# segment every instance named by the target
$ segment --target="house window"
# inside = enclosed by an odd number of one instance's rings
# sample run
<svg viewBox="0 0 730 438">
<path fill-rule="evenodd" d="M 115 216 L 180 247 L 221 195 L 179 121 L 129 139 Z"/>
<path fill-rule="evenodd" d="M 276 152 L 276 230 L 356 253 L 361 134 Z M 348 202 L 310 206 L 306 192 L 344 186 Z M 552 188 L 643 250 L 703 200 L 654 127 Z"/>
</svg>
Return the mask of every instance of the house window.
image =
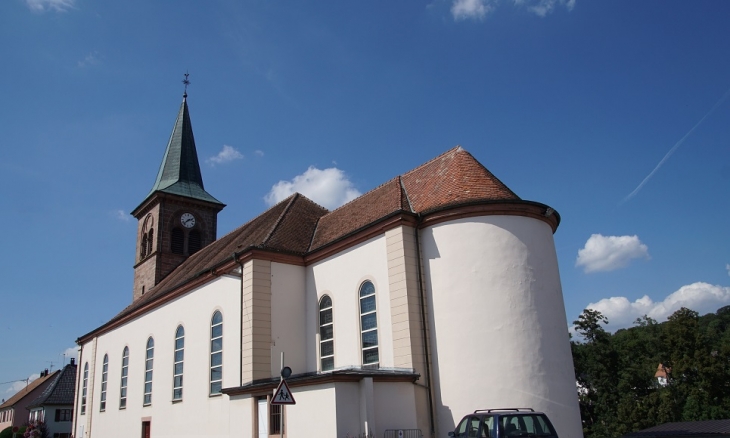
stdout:
<svg viewBox="0 0 730 438">
<path fill-rule="evenodd" d="M 222 314 L 217 310 L 213 315 L 211 322 L 211 344 L 210 375 L 210 394 L 212 395 L 221 393 L 222 383 L 222 333 L 223 327 Z"/>
<path fill-rule="evenodd" d="M 378 347 L 375 289 L 371 281 L 366 281 L 361 285 L 359 294 L 360 298 L 360 308 L 362 352 L 362 364 L 371 367 L 377 367 L 379 362 Z"/>
<path fill-rule="evenodd" d="M 55 409 L 55 421 L 58 422 L 68 422 L 72 420 L 72 409 Z"/>
<path fill-rule="evenodd" d="M 86 410 L 87 391 L 88 379 L 88 362 L 86 362 L 84 368 L 82 386 L 81 415 L 85 414 Z"/>
<path fill-rule="evenodd" d="M 190 256 L 201 249 L 201 235 L 199 231 L 195 230 L 191 230 L 188 235 L 188 253 Z"/>
<path fill-rule="evenodd" d="M 270 435 L 276 435 L 281 434 L 282 430 L 281 418 L 282 410 L 282 405 L 270 405 Z"/>
<path fill-rule="evenodd" d="M 105 354 L 103 359 L 102 376 L 101 384 L 100 407 L 101 412 L 105 411 L 106 406 L 107 390 L 107 385 L 108 363 L 108 356 L 109 355 Z"/>
<path fill-rule="evenodd" d="M 174 355 L 173 387 L 173 400 L 182 400 L 183 384 L 183 371 L 184 349 L 184 329 L 182 326 L 178 326 L 175 334 Z"/>
<path fill-rule="evenodd" d="M 181 228 L 173 228 L 172 232 L 171 241 L 171 249 L 172 253 L 177 254 L 184 254 L 184 234 Z"/>
<path fill-rule="evenodd" d="M 129 355 L 129 350 L 126 346 L 123 351 L 122 364 L 121 374 L 120 393 L 120 409 L 126 408 L 127 396 L 128 373 Z"/>
<path fill-rule="evenodd" d="M 319 309 L 320 337 L 320 353 L 321 371 L 333 370 L 334 366 L 333 326 L 333 316 L 332 301 L 330 297 L 326 295 L 320 300 Z"/>
<path fill-rule="evenodd" d="M 154 341 L 152 337 L 150 337 L 147 342 L 146 348 L 145 365 L 144 397 L 143 401 L 143 405 L 147 406 L 151 404 L 152 390 L 153 361 L 154 351 Z"/>
</svg>

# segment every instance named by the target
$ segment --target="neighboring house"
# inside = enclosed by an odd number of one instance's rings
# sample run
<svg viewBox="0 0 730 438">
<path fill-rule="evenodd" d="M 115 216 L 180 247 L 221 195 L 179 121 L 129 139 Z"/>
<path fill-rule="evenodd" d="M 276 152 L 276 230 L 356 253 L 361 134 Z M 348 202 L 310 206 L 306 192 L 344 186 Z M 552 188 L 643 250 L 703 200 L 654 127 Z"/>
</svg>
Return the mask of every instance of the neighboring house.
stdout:
<svg viewBox="0 0 730 438">
<path fill-rule="evenodd" d="M 0 431 L 11 426 L 23 426 L 29 419 L 27 407 L 34 399 L 41 395 L 51 382 L 55 376 L 59 375 L 59 370 L 51 373 L 47 370 L 43 370 L 40 374 L 40 377 L 30 382 L 22 389 L 6 401 L 0 407 Z"/>
<path fill-rule="evenodd" d="M 217 215 L 225 206 L 204 189 L 185 95 L 152 190 L 132 213 L 138 222 L 132 303 L 106 323 L 81 336 L 74 420 L 74 438 L 108 438 L 143 436 L 248 437 L 279 436 L 281 419 L 287 438 L 398 434 L 397 430 L 420 429 L 424 436 L 446 436 L 465 413 L 484 408 L 531 407 L 547 413 L 562 438 L 582 438 L 581 424 L 568 331 L 553 235 L 561 219 L 548 205 L 521 199 L 465 150 L 458 146 L 332 211 L 296 193 L 217 240 Z M 269 404 L 280 375 L 282 353 L 293 374 L 287 381 L 297 405 L 282 408 Z M 239 186 L 240 202 L 261 202 L 242 175 L 229 183 Z"/>
<path fill-rule="evenodd" d="M 41 420 L 45 423 L 49 434 L 49 438 L 68 438 L 71 436 L 76 373 L 77 366 L 73 357 L 69 364 L 64 367 L 47 387 L 40 396 L 31 402 L 28 406 L 30 413 L 29 417 L 31 421 Z"/>
<path fill-rule="evenodd" d="M 671 368 L 665 367 L 661 362 L 658 366 L 654 376 L 660 386 L 666 386 L 668 383 L 668 373 L 671 372 Z"/>
<path fill-rule="evenodd" d="M 622 438 L 688 438 L 715 438 L 730 437 L 730 420 L 714 420 L 687 422 L 677 422 L 667 423 L 624 435 Z"/>
</svg>

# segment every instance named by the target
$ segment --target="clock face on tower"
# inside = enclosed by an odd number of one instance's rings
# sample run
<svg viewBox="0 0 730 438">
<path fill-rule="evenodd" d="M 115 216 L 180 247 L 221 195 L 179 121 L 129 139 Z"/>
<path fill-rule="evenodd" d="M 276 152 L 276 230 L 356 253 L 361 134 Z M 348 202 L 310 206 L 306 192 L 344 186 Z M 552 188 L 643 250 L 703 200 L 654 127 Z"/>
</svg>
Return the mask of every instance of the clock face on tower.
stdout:
<svg viewBox="0 0 730 438">
<path fill-rule="evenodd" d="M 181 222 L 182 225 L 187 228 L 192 228 L 195 224 L 195 217 L 190 213 L 183 213 L 180 218 Z"/>
</svg>

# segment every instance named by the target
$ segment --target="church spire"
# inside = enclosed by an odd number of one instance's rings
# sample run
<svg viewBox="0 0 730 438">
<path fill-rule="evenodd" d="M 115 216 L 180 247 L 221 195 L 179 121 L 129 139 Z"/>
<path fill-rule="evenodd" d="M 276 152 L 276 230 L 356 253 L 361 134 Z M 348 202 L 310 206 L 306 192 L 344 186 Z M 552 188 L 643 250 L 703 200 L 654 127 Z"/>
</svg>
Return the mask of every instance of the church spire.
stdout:
<svg viewBox="0 0 730 438">
<path fill-rule="evenodd" d="M 223 205 L 221 202 L 205 191 L 199 164 L 187 102 L 187 92 L 185 91 L 181 105 L 156 179 L 148 198 L 158 191 Z M 186 75 L 185 83 L 186 89 L 189 82 Z"/>
</svg>

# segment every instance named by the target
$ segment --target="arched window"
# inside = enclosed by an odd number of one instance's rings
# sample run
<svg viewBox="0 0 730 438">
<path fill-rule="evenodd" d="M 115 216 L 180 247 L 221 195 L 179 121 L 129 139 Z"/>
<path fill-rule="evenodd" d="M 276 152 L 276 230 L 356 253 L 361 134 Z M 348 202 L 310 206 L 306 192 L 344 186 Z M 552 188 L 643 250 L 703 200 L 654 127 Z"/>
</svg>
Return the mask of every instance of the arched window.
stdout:
<svg viewBox="0 0 730 438">
<path fill-rule="evenodd" d="M 81 415 L 85 414 L 86 410 L 87 396 L 87 389 L 88 381 L 89 367 L 87 361 L 84 366 L 83 377 L 82 388 L 81 411 Z"/>
<path fill-rule="evenodd" d="M 184 234 L 181 228 L 173 228 L 172 232 L 171 241 L 171 249 L 172 253 L 177 254 L 184 254 Z"/>
<path fill-rule="evenodd" d="M 319 309 L 320 339 L 320 353 L 321 371 L 333 370 L 334 366 L 333 324 L 333 316 L 332 301 L 330 297 L 326 295 L 320 300 Z"/>
<path fill-rule="evenodd" d="M 106 407 L 107 389 L 108 365 L 108 356 L 109 355 L 105 354 L 103 359 L 102 374 L 101 385 L 100 408 L 101 412 L 105 411 Z"/>
<path fill-rule="evenodd" d="M 362 356 L 362 365 L 370 367 L 377 367 L 379 362 L 378 345 L 377 324 L 375 290 L 374 285 L 369 281 L 365 281 L 361 286 L 359 291 L 360 301 Z"/>
<path fill-rule="evenodd" d="M 143 258 L 149 255 L 153 252 L 154 228 L 154 220 L 151 214 L 148 214 L 145 219 L 143 225 L 142 232 L 142 236 L 140 246 L 140 258 Z"/>
<path fill-rule="evenodd" d="M 125 347 L 123 351 L 122 362 L 121 374 L 120 391 L 120 409 L 126 408 L 127 397 L 128 375 L 129 353 L 128 347 Z"/>
<path fill-rule="evenodd" d="M 173 387 L 173 400 L 181 400 L 183 391 L 183 371 L 184 349 L 184 330 L 183 326 L 178 326 L 175 334 L 174 355 Z"/>
<path fill-rule="evenodd" d="M 201 249 L 201 235 L 199 231 L 195 230 L 191 230 L 188 235 L 188 253 L 190 256 Z"/>
<path fill-rule="evenodd" d="M 147 342 L 146 347 L 145 365 L 144 394 L 143 405 L 151 405 L 152 389 L 153 361 L 154 353 L 154 341 L 152 337 L 150 337 Z"/>
<path fill-rule="evenodd" d="M 223 325 L 222 314 L 217 310 L 213 315 L 211 322 L 211 341 L 210 374 L 210 394 L 212 395 L 221 393 L 222 385 L 222 339 Z"/>
</svg>

